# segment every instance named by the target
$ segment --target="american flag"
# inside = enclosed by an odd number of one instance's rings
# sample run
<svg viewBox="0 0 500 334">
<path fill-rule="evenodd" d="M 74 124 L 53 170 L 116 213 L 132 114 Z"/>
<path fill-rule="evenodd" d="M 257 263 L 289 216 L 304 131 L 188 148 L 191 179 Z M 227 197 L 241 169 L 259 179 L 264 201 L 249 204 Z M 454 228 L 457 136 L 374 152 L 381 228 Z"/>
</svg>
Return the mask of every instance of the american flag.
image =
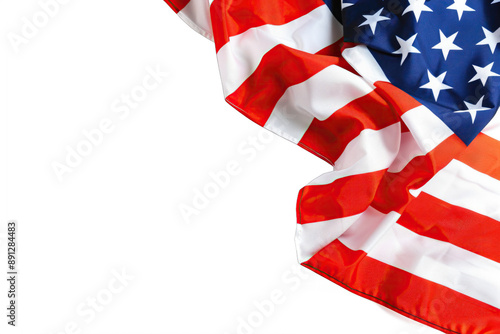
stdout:
<svg viewBox="0 0 500 334">
<path fill-rule="evenodd" d="M 500 0 L 190 0 L 166 0 L 167 4 L 191 27 L 214 42 L 226 101 L 252 121 L 300 146 L 332 165 L 332 170 L 318 177 L 301 189 L 298 196 L 296 242 L 299 261 L 304 266 L 352 292 L 445 333 L 475 334 L 500 332 L 500 113 L 496 113 L 500 105 Z"/>
</svg>

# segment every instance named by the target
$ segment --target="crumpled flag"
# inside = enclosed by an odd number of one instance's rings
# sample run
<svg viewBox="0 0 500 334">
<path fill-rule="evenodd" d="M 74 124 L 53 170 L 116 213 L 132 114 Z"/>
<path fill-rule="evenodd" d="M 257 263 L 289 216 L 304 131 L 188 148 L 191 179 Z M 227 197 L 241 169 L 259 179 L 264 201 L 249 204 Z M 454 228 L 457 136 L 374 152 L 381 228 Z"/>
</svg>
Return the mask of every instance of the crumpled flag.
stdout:
<svg viewBox="0 0 500 334">
<path fill-rule="evenodd" d="M 351 0 L 347 2 L 336 0 L 164 0 L 192 28 L 214 42 L 226 101 L 250 120 L 298 145 L 332 165 L 333 170 L 318 177 L 301 189 L 298 196 L 296 241 L 299 263 L 344 288 L 410 318 L 446 333 L 475 334 L 500 332 L 500 112 L 500 65 L 499 59 L 500 27 L 500 0 L 400 0 Z"/>
</svg>

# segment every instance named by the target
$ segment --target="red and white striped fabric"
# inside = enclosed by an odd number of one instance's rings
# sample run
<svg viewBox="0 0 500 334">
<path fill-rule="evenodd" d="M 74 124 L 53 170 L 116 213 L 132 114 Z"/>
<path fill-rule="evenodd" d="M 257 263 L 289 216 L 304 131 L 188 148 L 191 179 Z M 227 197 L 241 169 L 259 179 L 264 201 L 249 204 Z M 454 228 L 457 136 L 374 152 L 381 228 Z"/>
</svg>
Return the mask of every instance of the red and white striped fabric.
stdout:
<svg viewBox="0 0 500 334">
<path fill-rule="evenodd" d="M 302 147 L 332 165 L 333 170 L 318 177 L 300 191 L 298 198 L 296 244 L 300 263 L 342 287 L 417 321 L 447 333 L 473 334 L 500 333 L 500 168 L 500 112 L 468 147 L 427 108 L 391 84 L 366 47 L 343 43 L 342 25 L 337 21 L 323 1 L 282 0 L 278 2 L 263 0 L 165 0 L 196 31 L 214 41 L 226 101 L 254 122 Z"/>
</svg>

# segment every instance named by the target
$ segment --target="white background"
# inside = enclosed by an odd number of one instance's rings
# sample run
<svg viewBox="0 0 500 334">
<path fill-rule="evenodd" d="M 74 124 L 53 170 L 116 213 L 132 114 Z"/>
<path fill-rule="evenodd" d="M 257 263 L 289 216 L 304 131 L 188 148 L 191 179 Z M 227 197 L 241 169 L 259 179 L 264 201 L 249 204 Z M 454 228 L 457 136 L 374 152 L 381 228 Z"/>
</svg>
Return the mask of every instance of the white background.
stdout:
<svg viewBox="0 0 500 334">
<path fill-rule="evenodd" d="M 18 327 L 6 326 L 7 287 L 5 278 L 0 283 L 2 333 L 76 333 L 221 334 L 370 333 L 399 334 L 438 333 L 351 293 L 297 265 L 294 242 L 296 197 L 301 187 L 330 168 L 326 163 L 283 139 L 269 135 L 224 102 L 212 43 L 188 28 L 162 0 L 66 1 L 45 23 L 38 0 L 2 1 L 0 12 L 2 27 L 2 57 L 6 57 L 1 75 L 2 146 L 4 185 L 1 194 L 6 210 L 1 210 L 1 267 L 6 268 L 5 232 L 7 219 L 17 219 L 19 248 Z M 186 219 L 179 213 L 182 205 L 191 206 L 196 193 L 212 182 L 210 173 L 221 173 L 231 161 L 239 164 L 238 172 L 195 214 Z M 87 140 L 83 132 L 94 131 L 107 118 L 113 127 L 90 147 L 91 152 L 58 178 L 53 164 L 66 164 L 67 153 Z M 128 115 L 116 111 L 124 95 L 138 90 L 148 76 L 148 68 L 168 73 Z M 271 294 L 281 294 L 280 303 L 269 306 Z M 26 36 L 28 21 L 41 26 Z M 27 37 L 19 46 L 12 42 L 14 36 L 23 36 Z M 252 137 L 266 138 L 252 149 Z M 125 283 L 114 279 L 122 271 L 126 277 Z M 265 313 L 255 304 L 266 305 Z M 95 298 L 96 310 L 89 304 Z"/>
</svg>

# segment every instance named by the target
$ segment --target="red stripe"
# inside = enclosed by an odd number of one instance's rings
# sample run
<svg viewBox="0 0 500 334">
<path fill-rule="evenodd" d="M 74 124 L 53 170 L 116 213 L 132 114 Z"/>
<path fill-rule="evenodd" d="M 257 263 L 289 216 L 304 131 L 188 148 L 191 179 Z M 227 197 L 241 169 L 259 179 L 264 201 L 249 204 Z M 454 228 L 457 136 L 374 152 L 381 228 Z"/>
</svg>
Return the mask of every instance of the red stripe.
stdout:
<svg viewBox="0 0 500 334">
<path fill-rule="evenodd" d="M 191 0 L 165 0 L 166 3 L 173 9 L 175 13 L 177 13 L 183 9 L 189 2 Z"/>
<path fill-rule="evenodd" d="M 458 160 L 466 164 L 480 172 L 488 175 L 500 181 L 500 143 L 499 141 L 484 134 L 480 133 L 457 159 Z"/>
<path fill-rule="evenodd" d="M 322 55 L 338 57 L 342 57 L 341 53 L 344 42 L 343 37 L 336 42 L 332 44 L 317 52 L 315 53 L 318 55 Z M 350 68 L 350 70 L 354 73 L 355 73 L 354 68 L 353 70 L 347 62 L 345 62 Z"/>
<path fill-rule="evenodd" d="M 337 57 L 324 56 L 307 53 L 282 45 L 278 45 L 264 55 L 258 67 L 246 81 L 233 93 L 226 98 L 226 101 L 236 108 L 246 116 L 259 125 L 264 126 L 278 101 L 289 87 L 302 82 L 329 66 L 334 65 L 344 66 L 345 61 Z"/>
<path fill-rule="evenodd" d="M 466 209 L 452 205 L 448 203 L 423 192 L 422 192 L 407 208 L 397 223 L 421 235 L 435 239 L 447 242 L 498 262 L 500 262 L 500 249 L 498 246 L 498 242 L 500 234 L 500 222 L 488 217 Z"/>
<path fill-rule="evenodd" d="M 372 202 L 381 179 L 386 171 L 384 170 L 375 172 L 350 176 L 339 179 L 329 184 L 323 185 L 313 185 L 302 188 L 299 194 L 297 206 L 298 210 L 298 223 L 303 224 L 351 216 L 364 212 Z"/>
<path fill-rule="evenodd" d="M 419 156 L 412 159 L 401 171 L 396 173 L 388 172 L 382 178 L 376 194 L 373 201 L 372 206 L 381 212 L 387 213 L 394 211 L 402 213 L 407 205 L 415 198 L 409 194 L 409 189 L 417 189 L 421 187 L 431 179 L 434 175 L 448 164 L 455 157 L 464 150 L 465 145 L 458 137 L 453 135 L 445 140 L 433 150 L 424 156 Z"/>
<path fill-rule="evenodd" d="M 387 102 L 394 110 L 397 114 L 401 116 L 408 111 L 422 105 L 420 103 L 408 94 L 390 83 L 380 81 L 375 83 L 375 85 L 378 89 L 377 91 Z"/>
<path fill-rule="evenodd" d="M 372 129 L 376 130 L 384 128 L 399 121 L 385 101 L 374 91 L 351 102 L 333 113 L 328 119 L 321 121 L 314 119 L 308 129 L 300 140 L 299 145 L 333 165 L 342 153 L 349 142 L 358 136 L 362 130 L 368 129 Z"/>
<path fill-rule="evenodd" d="M 292 21 L 306 14 L 320 6 L 325 5 L 323 1 L 319 0 L 304 1 L 302 0 L 284 0 L 280 1 L 258 0 L 247 1 L 241 0 L 214 0 L 210 7 L 214 39 L 217 51 L 225 44 L 229 41 L 229 37 L 237 35 L 246 31 L 249 29 L 267 24 L 278 25 L 282 25 Z"/>
<path fill-rule="evenodd" d="M 350 216 L 361 213 L 370 205 L 381 212 L 387 213 L 393 211 L 402 213 L 406 207 L 414 198 L 409 194 L 409 189 L 418 189 L 434 176 L 437 172 L 446 166 L 466 146 L 455 136 L 451 136 L 425 156 L 414 157 L 404 169 L 397 173 L 390 173 L 385 170 L 371 173 L 350 176 L 339 179 L 330 184 L 306 186 L 300 192 L 297 205 L 300 211 L 298 222 L 302 224 Z"/>
<path fill-rule="evenodd" d="M 304 187 L 299 195 L 297 206 L 300 210 L 299 223 L 304 224 L 350 216 L 364 212 L 369 205 L 381 212 L 386 213 L 393 211 L 402 213 L 406 207 L 415 198 L 409 193 L 409 189 L 418 189 L 431 179 L 436 173 L 444 167 L 466 147 L 458 137 L 453 135 L 445 140 L 433 150 L 424 156 L 414 157 L 400 172 L 392 173 L 385 170 L 372 173 L 344 177 L 326 185 L 313 185 Z M 340 138 L 352 135 L 347 133 L 339 137 L 340 147 L 345 147 L 345 143 Z M 311 139 L 312 146 L 318 151 L 318 147 L 314 145 L 314 140 L 321 142 L 321 136 Z M 335 147 L 335 140 L 332 136 L 330 147 Z M 324 132 L 326 137 L 328 132 Z"/>
<path fill-rule="evenodd" d="M 447 333 L 460 334 L 500 333 L 500 318 L 498 309 L 441 285 L 437 284 L 371 258 L 364 251 L 353 251 L 336 239 L 303 265 L 344 288 L 358 295 L 373 301 L 391 309 L 407 317 Z"/>
</svg>

